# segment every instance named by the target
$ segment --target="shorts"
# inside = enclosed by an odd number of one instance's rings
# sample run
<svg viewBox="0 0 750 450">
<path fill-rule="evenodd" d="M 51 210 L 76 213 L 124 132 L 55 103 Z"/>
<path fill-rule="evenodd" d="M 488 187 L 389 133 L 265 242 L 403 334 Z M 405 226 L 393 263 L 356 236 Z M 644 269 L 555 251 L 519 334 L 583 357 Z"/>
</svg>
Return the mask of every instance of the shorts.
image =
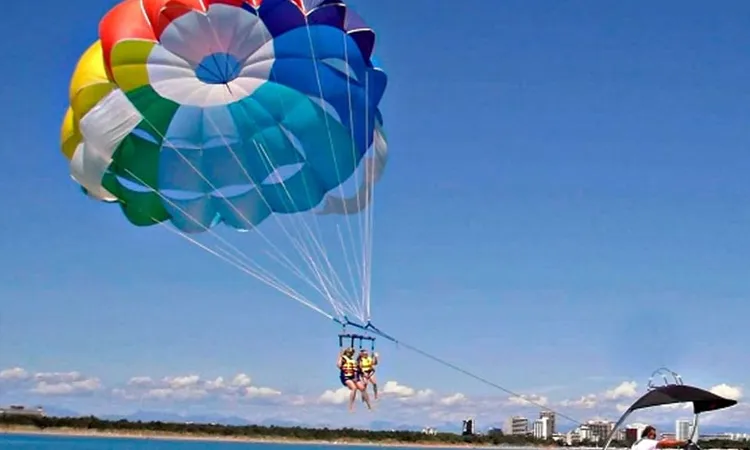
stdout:
<svg viewBox="0 0 750 450">
<path fill-rule="evenodd" d="M 348 376 L 341 373 L 340 376 L 340 380 L 341 384 L 345 386 L 347 385 L 347 381 L 352 381 L 355 383 L 359 382 L 358 381 L 358 376 L 356 375 Z"/>
<path fill-rule="evenodd" d="M 360 371 L 360 376 L 363 378 L 368 379 L 374 375 L 375 374 L 375 370 L 373 369 L 369 369 L 371 370 L 364 371 Z"/>
</svg>

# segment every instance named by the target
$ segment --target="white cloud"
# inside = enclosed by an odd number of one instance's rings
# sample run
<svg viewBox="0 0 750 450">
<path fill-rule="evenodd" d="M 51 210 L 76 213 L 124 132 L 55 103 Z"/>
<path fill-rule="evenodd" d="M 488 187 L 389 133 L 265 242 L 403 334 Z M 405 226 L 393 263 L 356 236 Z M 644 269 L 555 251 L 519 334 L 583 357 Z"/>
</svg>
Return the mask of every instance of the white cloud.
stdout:
<svg viewBox="0 0 750 450">
<path fill-rule="evenodd" d="M 30 403 L 36 401 L 39 395 L 71 396 L 94 392 L 99 395 L 84 398 L 86 405 L 104 401 L 108 408 L 123 409 L 141 407 L 136 402 L 148 402 L 148 410 L 174 411 L 189 414 L 197 410 L 214 411 L 228 415 L 249 414 L 248 419 L 258 421 L 271 418 L 299 421 L 309 425 L 329 425 L 334 422 L 343 426 L 367 426 L 373 417 L 367 414 L 348 414 L 346 406 L 350 393 L 346 387 L 334 386 L 327 391 L 284 393 L 275 388 L 258 385 L 247 373 L 207 378 L 195 373 L 164 377 L 141 375 L 103 389 L 100 379 L 77 372 L 35 372 L 18 367 L 0 371 L 0 383 L 5 383 L 15 395 L 34 394 L 27 399 Z M 454 391 L 438 392 L 426 387 L 405 385 L 393 379 L 380 384 L 380 405 L 376 407 L 379 419 L 421 426 L 438 426 L 446 422 L 457 422 L 468 415 L 489 426 L 500 426 L 506 417 L 516 414 L 536 414 L 538 404 L 582 420 L 594 415 L 612 419 L 628 408 L 631 398 L 638 395 L 637 384 L 631 380 L 614 384 L 607 389 L 566 400 L 551 399 L 540 393 L 509 397 L 492 395 L 473 396 Z M 706 418 L 727 423 L 750 419 L 750 409 L 739 406 Z M 731 398 L 742 398 L 742 387 L 723 383 L 710 388 L 712 392 Z M 651 421 L 686 413 L 673 407 L 642 412 Z M 262 404 L 264 408 L 247 408 L 242 405 L 253 401 Z M 563 429 L 568 423 L 561 416 L 560 422 Z M 358 409 L 362 406 L 358 395 L 356 404 Z"/>
<path fill-rule="evenodd" d="M 461 393 L 456 393 L 446 397 L 441 398 L 438 402 L 442 405 L 449 406 L 456 405 L 462 403 L 466 403 L 467 399 L 465 395 Z"/>
<path fill-rule="evenodd" d="M 518 396 L 512 396 L 508 398 L 508 403 L 512 405 L 523 406 L 527 407 L 530 406 L 545 406 L 549 404 L 549 399 L 545 396 L 534 394 L 525 394 Z"/>
<path fill-rule="evenodd" d="M 281 395 L 281 391 L 276 390 L 268 387 L 264 387 L 246 386 L 243 392 L 245 396 L 250 398 L 259 397 L 268 397 Z"/>
<path fill-rule="evenodd" d="M 424 405 L 439 400 L 435 392 L 430 389 L 418 389 L 398 383 L 397 381 L 387 381 L 379 388 L 380 398 L 386 401 L 397 401 L 405 404 L 418 405 Z M 343 386 L 335 390 L 326 390 L 316 399 L 319 403 L 336 405 L 347 403 L 350 396 L 350 390 Z M 455 395 L 441 399 L 442 405 L 454 404 L 463 400 L 463 394 L 455 394 Z"/>
<path fill-rule="evenodd" d="M 632 399 L 639 395 L 637 382 L 633 381 L 624 381 L 616 386 L 601 393 L 592 393 L 586 394 L 576 399 L 567 399 L 557 403 L 562 407 L 566 408 L 589 409 L 605 407 L 612 407 L 619 412 L 624 412 L 629 406 L 622 401 Z M 612 405 L 615 400 L 616 404 Z"/>
<path fill-rule="evenodd" d="M 25 369 L 19 367 L 15 367 L 0 371 L 0 381 L 17 381 L 29 379 L 30 375 Z"/>
<path fill-rule="evenodd" d="M 734 400 L 740 400 L 743 396 L 743 391 L 741 387 L 735 386 L 731 386 L 724 383 L 717 385 L 710 388 L 710 392 L 723 397 Z"/>
<path fill-rule="evenodd" d="M 591 409 L 597 406 L 598 402 L 597 395 L 595 394 L 590 394 L 582 396 L 576 400 L 564 400 L 559 403 L 561 407 L 567 407 L 587 409 Z"/>
<path fill-rule="evenodd" d="M 404 398 L 413 396 L 416 394 L 416 390 L 408 386 L 402 385 L 395 381 L 387 381 L 383 386 L 382 390 L 383 394 L 390 394 L 399 397 Z"/>
<path fill-rule="evenodd" d="M 431 401 L 434 397 L 435 393 L 432 389 L 416 389 L 412 387 L 400 384 L 396 381 L 387 381 L 383 386 L 381 390 L 382 394 L 386 397 L 393 397 L 403 402 L 419 403 Z"/>
<path fill-rule="evenodd" d="M 228 381 L 223 377 L 218 377 L 214 379 L 205 379 L 196 374 L 192 374 L 177 376 L 170 376 L 157 380 L 147 376 L 134 377 L 129 380 L 124 388 L 117 388 L 113 390 L 113 394 L 126 399 L 146 399 L 169 400 L 198 400 L 213 397 L 224 399 L 251 399 L 277 397 L 281 395 L 281 391 L 269 387 L 253 386 L 251 377 L 243 373 L 239 373 Z"/>
<path fill-rule="evenodd" d="M 101 381 L 95 377 L 86 376 L 78 372 L 44 372 L 32 373 L 25 369 L 20 367 L 15 367 L 0 371 L 0 382 L 12 383 L 10 388 L 29 392 L 34 394 L 47 396 L 74 395 L 86 394 L 94 392 L 101 388 Z"/>
<path fill-rule="evenodd" d="M 129 380 L 127 384 L 131 386 L 147 386 L 151 385 L 155 382 L 154 381 L 151 377 L 140 376 L 138 377 L 133 377 Z"/>
<path fill-rule="evenodd" d="M 609 400 L 614 400 L 623 399 L 634 398 L 638 395 L 637 384 L 635 381 L 625 381 L 612 389 L 608 390 L 604 393 L 604 397 Z"/>
<path fill-rule="evenodd" d="M 346 387 L 342 387 L 335 390 L 327 390 L 320 396 L 318 400 L 322 403 L 333 404 L 341 404 L 345 403 L 349 400 L 350 396 L 350 389 Z"/>
</svg>

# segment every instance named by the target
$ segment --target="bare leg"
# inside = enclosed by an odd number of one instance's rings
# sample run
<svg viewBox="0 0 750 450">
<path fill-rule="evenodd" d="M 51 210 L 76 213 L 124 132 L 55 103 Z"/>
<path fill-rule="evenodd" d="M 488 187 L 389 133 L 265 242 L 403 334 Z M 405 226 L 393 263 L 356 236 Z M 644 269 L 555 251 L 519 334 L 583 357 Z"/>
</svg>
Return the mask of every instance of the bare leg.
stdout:
<svg viewBox="0 0 750 450">
<path fill-rule="evenodd" d="M 357 390 L 358 392 L 358 387 L 353 381 L 349 380 L 345 383 L 350 390 L 349 403 L 349 411 L 353 413 L 354 407 L 354 403 L 356 398 Z"/>
<path fill-rule="evenodd" d="M 358 386 L 359 390 L 361 391 L 361 395 L 362 399 L 365 403 L 368 409 L 372 410 L 372 407 L 370 403 L 369 396 L 366 389 L 366 385 L 362 383 L 361 382 Z"/>
<path fill-rule="evenodd" d="M 375 374 L 373 374 L 370 378 L 369 380 L 372 385 L 373 388 L 374 398 L 376 401 L 378 398 L 378 391 L 377 382 L 375 376 Z"/>
<path fill-rule="evenodd" d="M 365 394 L 367 391 L 367 385 L 368 387 L 367 378 L 365 377 L 361 377 L 359 383 L 360 384 L 364 386 L 364 389 L 362 390 Z M 361 399 L 362 402 L 365 403 L 365 397 L 362 395 L 360 395 Z"/>
</svg>

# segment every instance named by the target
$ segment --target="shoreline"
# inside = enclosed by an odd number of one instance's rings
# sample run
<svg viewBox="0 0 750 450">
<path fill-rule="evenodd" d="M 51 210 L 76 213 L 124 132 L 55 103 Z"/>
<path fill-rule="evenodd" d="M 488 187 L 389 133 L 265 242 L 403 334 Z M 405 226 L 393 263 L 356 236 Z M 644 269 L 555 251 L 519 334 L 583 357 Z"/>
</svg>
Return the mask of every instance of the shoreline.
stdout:
<svg viewBox="0 0 750 450">
<path fill-rule="evenodd" d="M 130 431 L 109 431 L 87 430 L 72 428 L 53 428 L 41 430 L 32 426 L 22 426 L 0 426 L 0 436 L 9 435 L 52 436 L 63 437 L 83 437 L 121 439 L 136 439 L 174 441 L 215 442 L 251 443 L 262 444 L 293 445 L 330 445 L 353 446 L 380 447 L 396 448 L 397 447 L 449 449 L 464 448 L 527 448 L 522 446 L 514 446 L 506 444 L 498 445 L 454 444 L 435 442 L 418 442 L 412 443 L 397 441 L 371 441 L 352 439 L 343 439 L 331 441 L 276 437 L 256 437 L 209 435 L 178 433 L 161 432 L 145 430 Z"/>
</svg>

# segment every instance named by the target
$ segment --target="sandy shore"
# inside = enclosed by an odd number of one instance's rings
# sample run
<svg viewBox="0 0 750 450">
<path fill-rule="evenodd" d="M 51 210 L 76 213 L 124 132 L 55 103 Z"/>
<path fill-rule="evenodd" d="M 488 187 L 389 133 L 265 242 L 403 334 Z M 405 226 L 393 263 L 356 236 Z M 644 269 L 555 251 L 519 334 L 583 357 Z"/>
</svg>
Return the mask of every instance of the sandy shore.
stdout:
<svg viewBox="0 0 750 450">
<path fill-rule="evenodd" d="M 71 428 L 54 428 L 42 430 L 35 427 L 25 426 L 0 426 L 0 437 L 4 434 L 18 434 L 79 437 L 125 438 L 164 440 L 227 442 L 303 445 L 338 445 L 361 446 L 394 447 L 429 448 L 520 448 L 516 446 L 503 445 L 499 446 L 437 443 L 407 443 L 396 441 L 368 441 L 352 439 L 342 439 L 331 441 L 273 437 L 252 437 L 208 435 L 160 432 L 156 432 L 144 430 L 132 431 L 106 431 L 86 430 Z"/>
</svg>

